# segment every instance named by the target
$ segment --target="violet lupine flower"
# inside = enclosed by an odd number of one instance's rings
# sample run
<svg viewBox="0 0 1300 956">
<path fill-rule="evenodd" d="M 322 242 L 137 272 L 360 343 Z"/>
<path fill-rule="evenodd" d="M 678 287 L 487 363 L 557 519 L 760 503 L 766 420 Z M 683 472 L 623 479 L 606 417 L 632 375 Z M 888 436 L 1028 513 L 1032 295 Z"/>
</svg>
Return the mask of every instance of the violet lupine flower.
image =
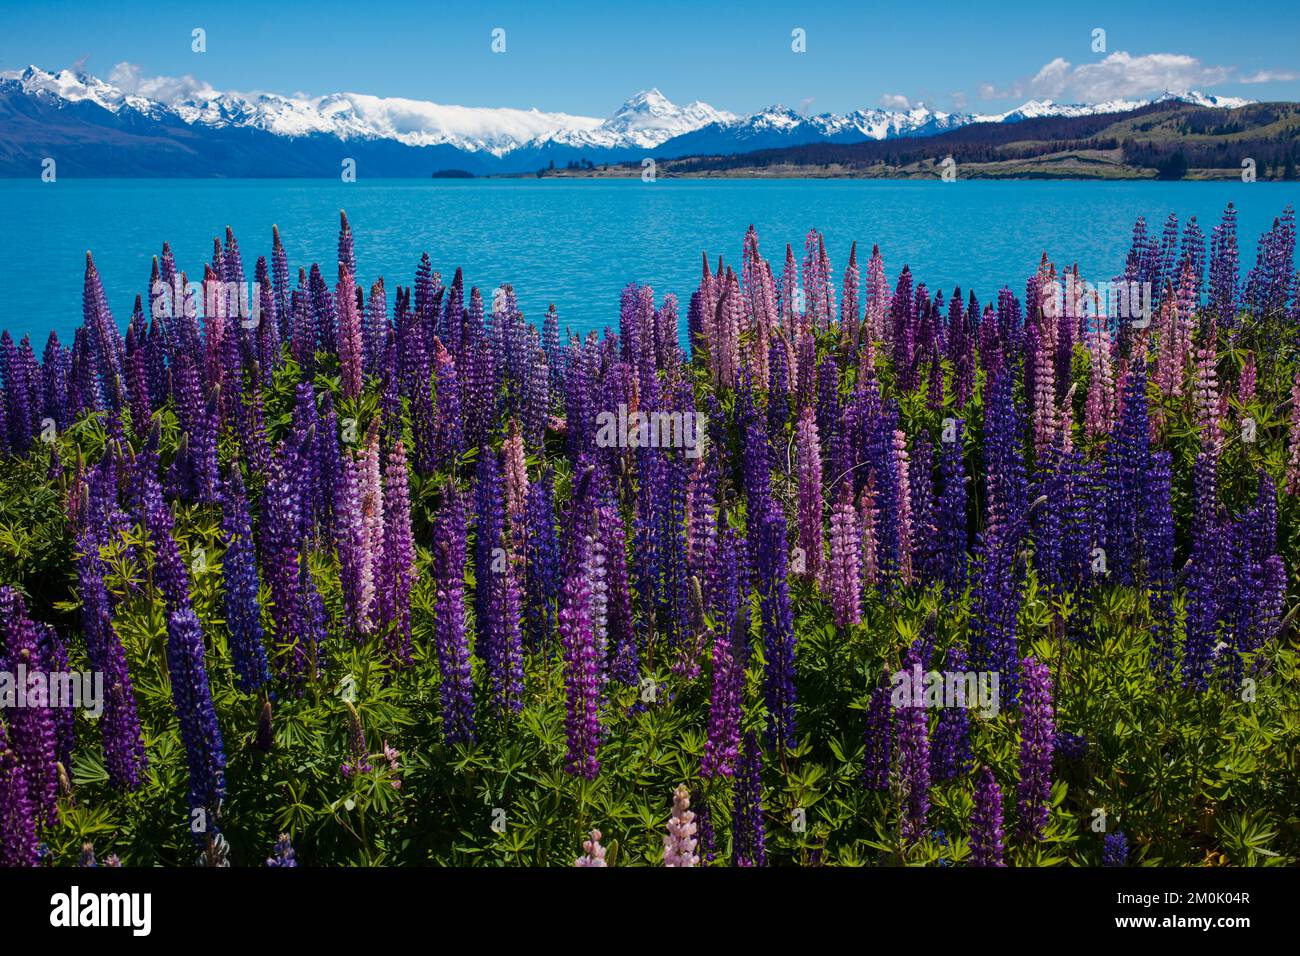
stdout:
<svg viewBox="0 0 1300 956">
<path fill-rule="evenodd" d="M 977 537 L 975 582 L 972 600 L 972 619 L 974 626 L 970 641 L 972 661 L 979 670 L 999 671 L 1001 686 L 1013 700 L 1018 686 L 1018 650 L 1017 620 L 1022 597 L 1015 570 L 1016 556 L 1014 544 L 1007 540 L 1008 529 L 997 523 L 984 529 Z"/>
<path fill-rule="evenodd" d="M 100 544 L 93 531 L 87 530 L 78 539 L 78 590 L 82 604 L 81 617 L 91 668 L 104 674 L 104 699 L 101 726 L 106 766 L 111 784 L 121 790 L 133 790 L 141 781 L 147 762 L 131 679 L 125 653 L 111 620 L 110 597 L 104 582 L 104 562 L 100 555 Z"/>
<path fill-rule="evenodd" d="M 295 869 L 298 865 L 295 851 L 292 846 L 289 835 L 281 832 L 273 848 L 271 856 L 266 860 L 266 866 L 276 868 L 291 867 Z"/>
<path fill-rule="evenodd" d="M 571 504 L 573 519 L 566 563 L 567 570 L 559 610 L 558 625 L 563 651 L 563 668 L 566 697 L 566 734 L 568 742 L 565 767 L 569 773 L 594 780 L 599 771 L 597 752 L 601 730 L 598 711 L 600 690 L 599 661 L 592 615 L 592 591 L 586 561 L 595 545 L 587 522 L 589 515 L 590 475 L 579 479 L 580 485 Z"/>
<path fill-rule="evenodd" d="M 1129 849 L 1127 837 L 1121 830 L 1105 835 L 1103 846 L 1103 867 L 1122 867 L 1127 866 Z"/>
<path fill-rule="evenodd" d="M 945 782 L 968 774 L 971 760 L 969 708 L 977 703 L 967 697 L 964 706 L 949 704 L 940 710 L 931 743 L 931 756 L 930 775 L 933 782 Z M 947 654 L 947 673 L 961 674 L 967 670 L 967 657 L 959 647 L 952 647 Z"/>
<path fill-rule="evenodd" d="M 927 731 L 927 711 L 913 700 L 898 708 L 896 738 L 897 766 L 892 785 L 899 789 L 902 799 L 901 837 L 907 843 L 922 837 L 925 830 L 929 809 L 930 769 L 930 743 Z M 914 645 L 904 659 L 904 668 L 911 673 L 914 682 L 921 674 L 923 668 L 920 650 Z"/>
<path fill-rule="evenodd" d="M 860 571 L 861 553 L 861 541 L 853 495 L 853 486 L 851 480 L 841 483 L 838 499 L 832 511 L 830 523 L 830 552 L 825 574 L 826 583 L 837 626 L 844 628 L 857 625 L 861 618 L 862 583 Z"/>
<path fill-rule="evenodd" d="M 804 554 L 805 572 L 809 579 L 816 581 L 821 579 L 824 547 L 824 536 L 822 518 L 822 465 L 818 426 L 811 407 L 804 407 L 796 429 L 796 454 L 798 473 L 798 542 Z"/>
<path fill-rule="evenodd" d="M 1225 535 L 1218 502 L 1217 456 L 1203 451 L 1196 459 L 1193 475 L 1193 495 L 1194 505 L 1191 522 L 1191 570 L 1188 582 L 1186 625 L 1181 669 L 1183 686 L 1203 690 L 1207 688 L 1213 650 L 1217 642 L 1222 600 L 1222 569 L 1225 557 Z"/>
<path fill-rule="evenodd" d="M 939 576 L 944 583 L 946 594 L 951 597 L 960 593 L 966 584 L 968 540 L 967 519 L 967 495 L 963 430 L 964 420 L 954 419 L 950 435 L 946 430 L 943 437 L 940 468 L 941 485 L 936 512 L 936 548 L 939 564 Z"/>
<path fill-rule="evenodd" d="M 356 266 L 353 235 L 345 211 L 340 210 L 340 227 L 338 239 L 338 254 L 337 259 L 339 266 L 340 274 L 345 273 L 352 275 L 356 275 Z"/>
<path fill-rule="evenodd" d="M 599 579 L 592 577 L 603 589 L 605 654 L 601 667 L 607 667 L 611 678 L 629 685 L 635 684 L 639 674 L 639 651 L 633 615 L 624 523 L 612 491 L 604 487 L 606 483 L 602 480 L 595 511 L 595 530 L 599 540 L 600 554 L 603 565 Z"/>
<path fill-rule="evenodd" d="M 762 799 L 762 755 L 757 736 L 750 732 L 745 739 L 735 786 L 732 814 L 732 861 L 736 867 L 762 867 L 767 865 Z"/>
<path fill-rule="evenodd" d="M 1152 624 L 1152 632 L 1156 653 L 1152 655 L 1151 664 L 1167 677 L 1172 673 L 1176 655 L 1174 638 L 1175 616 L 1173 601 L 1174 573 L 1174 529 L 1172 507 L 1171 453 L 1160 451 L 1152 455 L 1146 470 L 1146 491 L 1142 502 L 1141 535 Z"/>
<path fill-rule="evenodd" d="M 788 585 L 786 523 L 778 503 L 769 498 L 763 513 L 754 516 L 757 525 L 752 532 L 756 540 L 756 565 L 765 652 L 764 694 L 768 710 L 767 734 L 775 747 L 791 746 L 796 739 L 795 633 Z"/>
<path fill-rule="evenodd" d="M 258 601 L 259 579 L 250 518 L 239 463 L 232 463 L 229 480 L 224 485 L 222 527 L 225 552 L 222 561 L 226 619 L 230 634 L 230 648 L 238 685 L 244 692 L 251 692 L 271 680 L 263 642 L 264 634 L 260 619 L 261 609 Z"/>
<path fill-rule="evenodd" d="M 1105 543 L 1108 569 L 1120 584 L 1131 585 L 1135 580 L 1135 563 L 1141 551 L 1140 530 L 1140 516 L 1149 495 L 1145 480 L 1150 456 L 1150 426 L 1147 411 L 1145 366 L 1140 364 L 1129 372 L 1125 380 L 1123 410 L 1118 431 L 1112 437 L 1107 456 L 1107 522 Z"/>
<path fill-rule="evenodd" d="M 590 833 L 589 839 L 582 842 L 583 855 L 577 858 L 574 863 L 574 867 L 607 867 L 605 848 L 601 844 L 602 835 L 599 830 L 593 829 Z"/>
<path fill-rule="evenodd" d="M 717 847 L 710 809 L 701 792 L 697 790 L 692 793 L 693 802 L 696 807 L 696 817 L 699 833 L 699 847 L 702 865 L 707 866 L 713 864 L 716 859 L 716 851 Z"/>
<path fill-rule="evenodd" d="M 380 622 L 385 628 L 385 639 L 391 652 L 397 660 L 408 664 L 411 660 L 410 594 L 415 574 L 414 553 L 406 456 L 403 442 L 399 439 L 389 453 L 385 475 L 383 552 L 380 561 L 380 588 L 385 596 L 382 606 L 391 617 Z"/>
<path fill-rule="evenodd" d="M 970 841 L 972 866 L 984 867 L 1004 867 L 1004 845 L 1002 791 L 991 769 L 985 766 L 977 779 L 974 794 L 974 807 L 972 812 Z"/>
<path fill-rule="evenodd" d="M 28 701 L 27 705 L 6 710 L 10 744 L 18 756 L 26 781 L 26 794 L 38 825 L 51 826 L 57 822 L 58 773 L 56 763 L 58 755 L 57 727 L 47 685 L 46 699 L 40 702 Z M 3 670 L 17 680 L 22 673 L 31 677 L 42 672 L 43 662 L 37 629 L 28 615 L 24 599 L 11 586 L 0 587 L 0 634 L 3 638 Z M 30 683 L 21 690 L 29 691 Z"/>
<path fill-rule="evenodd" d="M 478 629 L 478 649 L 487 670 L 489 695 L 497 712 L 518 711 L 522 708 L 523 676 L 522 649 L 519 626 L 519 601 L 516 562 L 512 558 L 507 546 L 504 485 L 496 455 L 490 447 L 484 446 L 480 450 L 475 486 L 477 519 L 475 554 L 475 618 Z"/>
<path fill-rule="evenodd" d="M 191 812 L 202 811 L 206 830 L 194 835 L 202 842 L 204 835 L 215 830 L 225 792 L 225 757 L 222 737 L 212 700 L 204 658 L 204 638 L 199 621 L 191 609 L 171 613 L 168 624 L 167 660 L 172 688 L 172 696 L 186 753 L 189 770 L 189 804 Z"/>
<path fill-rule="evenodd" d="M 286 440 L 277 453 L 263 497 L 263 513 L 259 524 L 263 574 L 269 589 L 282 668 L 295 675 L 300 657 L 297 649 L 304 636 L 304 623 L 298 615 L 303 600 L 300 592 L 299 553 L 304 534 L 305 517 L 302 506 L 301 487 L 305 470 L 304 454 L 292 434 Z"/>
<path fill-rule="evenodd" d="M 740 745 L 745 672 L 745 639 L 748 623 L 747 608 L 742 610 L 739 599 L 739 572 L 733 533 L 728 529 L 722 533 L 718 554 L 717 581 L 710 588 L 716 592 L 715 618 L 717 631 L 713 651 L 713 670 L 708 733 L 701 765 L 701 776 L 707 779 L 717 776 L 731 777 L 734 773 Z"/>
<path fill-rule="evenodd" d="M 557 603 L 560 589 L 559 548 L 556 532 L 551 470 L 547 467 L 538 480 L 529 485 L 527 512 L 527 559 L 525 563 L 526 616 L 529 645 L 535 649 L 543 647 L 555 630 Z"/>
<path fill-rule="evenodd" d="M 1022 684 L 1020 690 L 1020 707 L 1021 711 L 1018 798 L 1019 832 L 1023 838 L 1036 841 L 1042 839 L 1049 818 L 1052 781 L 1051 777 L 1054 740 L 1054 715 L 1052 697 L 1052 680 L 1049 666 L 1030 656 L 1022 660 Z"/>
<path fill-rule="evenodd" d="M 1013 396 L 1013 374 L 1004 371 L 995 376 L 987 387 L 984 429 L 986 472 L 986 488 L 989 526 L 1004 525 L 1010 539 L 1018 542 L 1027 504 L 1027 488 L 1022 446 L 1023 432 L 1022 417 Z"/>
<path fill-rule="evenodd" d="M 435 584 L 435 647 L 441 674 L 439 691 L 443 720 L 443 734 L 448 745 L 474 742 L 474 696 L 468 634 L 466 629 L 464 583 L 467 532 L 465 509 L 454 487 L 449 489 L 435 523 L 433 544 Z"/>
<path fill-rule="evenodd" d="M 87 396 L 92 403 L 92 410 L 108 409 L 114 413 L 110 420 L 120 411 L 125 401 L 122 346 L 116 323 L 109 308 L 102 284 L 90 252 L 87 252 L 83 295 L 83 322 L 86 333 L 86 358 L 89 364 L 87 371 L 91 377 Z"/>
<path fill-rule="evenodd" d="M 668 835 L 664 837 L 664 851 L 663 858 L 665 867 L 696 867 L 699 863 L 699 856 L 695 853 L 698 841 L 695 837 L 697 831 L 696 816 L 690 809 L 690 791 L 684 784 L 678 786 L 673 797 L 673 808 L 668 824 Z"/>
<path fill-rule="evenodd" d="M 341 274 L 336 287 L 336 299 L 337 303 L 341 392 L 345 399 L 355 400 L 360 396 L 363 386 L 364 360 L 364 345 L 362 333 L 362 313 L 358 311 L 353 273 L 340 263 Z"/>
<path fill-rule="evenodd" d="M 28 793 L 27 781 L 20 755 L 10 740 L 5 722 L 0 720 L 0 868 L 37 866 L 40 858 L 36 817 Z"/>
<path fill-rule="evenodd" d="M 54 628 L 47 624 L 38 622 L 36 628 L 41 669 L 47 674 L 69 673 L 70 669 L 66 647 Z M 71 767 L 72 752 L 75 744 L 76 716 L 73 708 L 59 705 L 55 700 L 50 701 L 56 739 L 56 759 L 66 769 Z"/>
<path fill-rule="evenodd" d="M 863 783 L 867 790 L 884 791 L 889 789 L 894 736 L 894 716 L 891 704 L 891 689 L 887 683 L 878 683 L 872 692 L 866 712 L 865 747 Z"/>
</svg>

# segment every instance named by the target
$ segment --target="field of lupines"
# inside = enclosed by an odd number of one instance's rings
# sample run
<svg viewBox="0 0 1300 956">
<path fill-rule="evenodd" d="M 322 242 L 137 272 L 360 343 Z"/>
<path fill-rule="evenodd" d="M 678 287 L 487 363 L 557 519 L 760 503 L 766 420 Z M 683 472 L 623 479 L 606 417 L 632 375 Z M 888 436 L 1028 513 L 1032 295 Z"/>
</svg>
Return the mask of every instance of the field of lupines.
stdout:
<svg viewBox="0 0 1300 956">
<path fill-rule="evenodd" d="M 563 336 L 553 309 L 538 329 L 520 314 L 508 285 L 485 296 L 421 261 L 411 288 L 361 283 L 345 216 L 335 264 L 292 272 L 278 233 L 249 276 L 230 230 L 198 277 L 183 275 L 164 244 L 123 338 L 87 255 L 82 324 L 71 343 L 0 340 L 0 672 L 103 675 L 100 716 L 10 679 L 0 722 L 0 865 L 672 865 L 1272 865 L 1300 860 L 1300 672 L 1294 626 L 1300 532 L 1300 288 L 1289 207 L 1241 269 L 1232 207 L 1207 239 L 1194 220 L 1152 231 L 1140 220 L 1117 280 L 1094 288 L 1051 264 L 990 300 L 929 289 L 905 267 L 890 284 L 881 252 L 834 270 L 816 230 L 774 272 L 751 229 L 736 267 L 707 257 L 688 305 L 630 284 L 605 335 Z"/>
</svg>

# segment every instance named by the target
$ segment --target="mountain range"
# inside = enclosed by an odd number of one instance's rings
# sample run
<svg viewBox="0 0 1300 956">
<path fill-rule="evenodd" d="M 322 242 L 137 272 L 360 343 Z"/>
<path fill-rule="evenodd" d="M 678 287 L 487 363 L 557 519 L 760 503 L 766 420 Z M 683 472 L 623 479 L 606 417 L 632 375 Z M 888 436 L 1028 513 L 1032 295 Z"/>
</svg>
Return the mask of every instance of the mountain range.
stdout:
<svg viewBox="0 0 1300 956">
<path fill-rule="evenodd" d="M 520 173 L 577 162 L 618 163 L 650 155 L 666 159 L 700 155 L 725 155 L 812 144 L 848 144 L 939 135 L 970 125 L 1130 112 L 1158 102 L 1179 101 L 1207 107 L 1236 108 L 1252 101 L 1188 92 L 1167 92 L 1152 100 L 1123 100 L 1094 104 L 1058 104 L 1049 100 L 1031 101 L 1000 115 L 935 111 L 921 105 L 907 110 L 863 109 L 844 114 L 805 115 L 778 104 L 743 117 L 697 101 L 678 107 L 656 89 L 639 92 L 605 119 L 532 109 L 461 107 L 410 99 L 341 92 L 318 97 L 205 92 L 165 102 L 130 93 L 97 77 L 73 70 L 49 72 L 30 65 L 25 70 L 0 72 L 0 177 L 37 176 L 46 157 L 55 158 L 60 173 L 81 176 L 222 176 L 226 177 L 337 176 L 343 158 L 355 159 L 359 175 L 408 177 L 457 170 L 479 175 Z"/>
</svg>

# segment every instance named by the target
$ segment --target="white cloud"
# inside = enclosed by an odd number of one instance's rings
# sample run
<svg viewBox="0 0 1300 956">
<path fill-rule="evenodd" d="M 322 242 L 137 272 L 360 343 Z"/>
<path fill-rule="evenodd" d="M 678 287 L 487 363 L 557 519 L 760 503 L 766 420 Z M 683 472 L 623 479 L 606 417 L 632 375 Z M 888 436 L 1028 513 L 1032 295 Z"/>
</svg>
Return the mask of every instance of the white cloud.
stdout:
<svg viewBox="0 0 1300 956">
<path fill-rule="evenodd" d="M 911 105 L 910 100 L 905 96 L 901 94 L 884 94 L 879 99 L 880 106 L 887 109 L 908 109 Z"/>
<path fill-rule="evenodd" d="M 1295 79 L 1300 75 L 1286 71 L 1259 71 L 1248 76 L 1240 76 L 1237 67 L 1205 64 L 1189 54 L 1155 53 L 1135 56 L 1125 51 L 1117 51 L 1096 62 L 1073 64 L 1059 56 L 1046 64 L 1032 77 L 1019 80 L 1004 89 L 985 82 L 980 87 L 981 98 L 988 100 L 1026 97 L 1058 99 L 1063 98 L 1085 102 L 1094 102 L 1137 97 L 1169 91 L 1181 92 L 1209 87 L 1229 82 L 1259 83 Z"/>
<path fill-rule="evenodd" d="M 114 66 L 108 77 L 109 82 L 128 95 L 138 95 L 169 105 L 195 98 L 209 98 L 218 95 L 217 91 L 207 83 L 187 74 L 181 77 L 151 76 L 144 75 L 139 65 L 124 61 Z"/>
<path fill-rule="evenodd" d="M 1274 82 L 1285 82 L 1300 79 L 1300 73 L 1292 71 L 1262 70 L 1239 78 L 1239 83 L 1250 84 Z"/>
</svg>

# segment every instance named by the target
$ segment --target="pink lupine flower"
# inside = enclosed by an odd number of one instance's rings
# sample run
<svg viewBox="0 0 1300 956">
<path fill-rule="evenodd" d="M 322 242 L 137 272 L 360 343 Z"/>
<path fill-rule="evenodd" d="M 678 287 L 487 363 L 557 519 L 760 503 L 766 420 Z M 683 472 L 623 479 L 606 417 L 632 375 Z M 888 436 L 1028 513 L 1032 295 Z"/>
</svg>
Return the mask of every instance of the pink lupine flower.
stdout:
<svg viewBox="0 0 1300 956">
<path fill-rule="evenodd" d="M 1300 370 L 1298 370 L 1291 391 L 1291 415 L 1288 458 L 1286 469 L 1286 492 L 1291 495 L 1300 494 Z"/>
<path fill-rule="evenodd" d="M 338 315 L 338 350 L 342 393 L 345 398 L 355 400 L 361 393 L 363 384 L 364 347 L 362 339 L 361 317 L 357 307 L 355 284 L 351 273 L 343 270 L 342 262 L 340 266 L 341 274 L 336 289 L 336 307 Z"/>
<path fill-rule="evenodd" d="M 822 464 L 818 430 L 812 407 L 808 405 L 803 408 L 796 430 L 796 447 L 798 478 L 798 541 L 804 553 L 805 575 L 812 580 L 820 579 L 823 565 L 822 482 Z"/>
<path fill-rule="evenodd" d="M 830 522 L 830 553 L 826 571 L 826 585 L 838 627 L 847 627 L 859 623 L 861 614 L 861 540 L 851 481 L 845 481 L 841 483 L 838 499 L 832 510 Z"/>
<path fill-rule="evenodd" d="M 699 859 L 695 852 L 697 842 L 695 835 L 697 831 L 696 816 L 690 809 L 690 790 L 684 784 L 678 786 L 674 794 L 672 814 L 668 823 L 668 835 L 664 837 L 664 865 L 668 867 L 693 867 L 698 865 Z"/>
<path fill-rule="evenodd" d="M 1085 406 L 1084 432 L 1087 437 L 1093 439 L 1109 434 L 1117 417 L 1115 381 L 1112 359 L 1112 345 L 1110 333 L 1105 327 L 1105 316 L 1097 316 L 1087 338 L 1091 368 Z"/>
<path fill-rule="evenodd" d="M 1194 389 L 1193 396 L 1197 425 L 1200 432 L 1202 449 L 1207 452 L 1217 453 L 1221 445 L 1219 392 L 1216 368 L 1216 342 L 1217 336 L 1216 323 L 1211 321 L 1205 339 L 1195 352 Z"/>
<path fill-rule="evenodd" d="M 912 547 L 913 543 L 909 459 L 906 444 L 906 433 L 898 428 L 894 434 L 894 451 L 898 480 L 898 538 L 900 573 L 904 583 L 910 584 L 912 580 Z"/>
<path fill-rule="evenodd" d="M 607 867 L 606 858 L 606 850 L 601 844 L 601 831 L 593 829 L 590 833 L 590 838 L 582 843 L 584 855 L 576 859 L 574 865 L 578 867 Z"/>
<path fill-rule="evenodd" d="M 512 537 L 521 538 L 525 520 L 527 502 L 528 482 L 524 450 L 524 444 L 517 420 L 511 419 L 508 429 L 508 433 L 502 447 L 503 469 L 505 482 L 506 512 Z"/>
<path fill-rule="evenodd" d="M 877 556 L 877 541 L 876 530 L 878 511 L 875 505 L 875 493 L 873 485 L 869 479 L 861 494 L 859 502 L 859 523 L 862 543 L 861 548 L 861 570 L 864 586 L 871 587 L 877 585 L 879 578 L 879 568 Z"/>
</svg>

